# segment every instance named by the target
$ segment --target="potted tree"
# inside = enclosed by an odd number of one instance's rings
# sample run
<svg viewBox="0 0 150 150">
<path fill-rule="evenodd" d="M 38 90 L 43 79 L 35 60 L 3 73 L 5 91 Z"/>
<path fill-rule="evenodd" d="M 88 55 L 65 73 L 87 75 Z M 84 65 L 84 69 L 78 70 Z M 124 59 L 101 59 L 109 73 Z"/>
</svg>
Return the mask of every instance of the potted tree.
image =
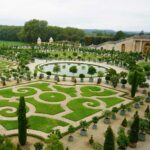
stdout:
<svg viewBox="0 0 150 150">
<path fill-rule="evenodd" d="M 75 80 L 74 74 L 78 72 L 76 71 L 78 71 L 76 66 L 71 66 L 69 69 L 69 71 L 73 74 L 72 81 L 73 83 Z"/>
<path fill-rule="evenodd" d="M 85 75 L 84 74 L 80 74 L 79 77 L 81 82 L 83 82 L 85 77 Z"/>
<path fill-rule="evenodd" d="M 98 116 L 97 118 L 96 116 L 92 118 L 93 126 L 92 127 L 93 129 L 97 129 L 97 125 L 99 118 L 98 120 Z"/>
<path fill-rule="evenodd" d="M 80 133 L 81 136 L 87 136 L 87 131 L 88 123 L 85 121 L 81 121 L 80 124 L 81 128 Z"/>
<path fill-rule="evenodd" d="M 34 144 L 35 150 L 43 150 L 43 146 L 44 146 L 42 143 L 38 142 Z"/>
<path fill-rule="evenodd" d="M 92 145 L 94 144 L 94 140 L 92 135 L 91 138 L 89 140 L 89 144 Z"/>
<path fill-rule="evenodd" d="M 98 71 L 97 76 L 98 74 L 97 84 L 100 84 L 102 80 L 101 78 L 105 75 L 104 74 L 102 71 Z"/>
<path fill-rule="evenodd" d="M 55 79 L 58 83 L 59 81 L 58 72 L 60 72 L 60 66 L 57 64 L 55 64 L 53 68 L 53 72 L 57 74 L 54 76 L 54 81 Z"/>
<path fill-rule="evenodd" d="M 110 124 L 110 118 L 111 112 L 108 110 L 107 109 L 104 113 L 104 123 L 106 124 Z"/>
<path fill-rule="evenodd" d="M 92 76 L 89 78 L 89 82 L 93 82 L 93 79 L 92 74 L 93 76 L 96 72 L 96 71 L 95 67 L 91 66 L 88 68 L 88 74 Z"/>
<path fill-rule="evenodd" d="M 120 113 L 121 116 L 125 116 L 126 114 L 126 105 L 123 105 L 122 103 Z"/>
<path fill-rule="evenodd" d="M 140 104 L 139 103 L 141 99 L 142 98 L 138 96 L 134 98 L 134 101 L 137 103 L 134 104 L 134 108 L 139 109 L 140 108 Z"/>
<path fill-rule="evenodd" d="M 66 74 L 64 74 L 63 77 L 63 81 L 66 81 Z"/>
<path fill-rule="evenodd" d="M 51 72 L 49 71 L 46 72 L 47 76 L 48 81 L 49 80 L 51 75 Z"/>
<path fill-rule="evenodd" d="M 120 74 L 120 76 L 122 79 L 121 80 L 122 88 L 125 88 L 126 83 L 127 85 L 127 80 L 125 79 L 127 76 L 127 72 L 122 71 Z"/>
<path fill-rule="evenodd" d="M 112 110 L 112 117 L 110 117 L 114 120 L 116 120 L 116 113 L 118 112 L 118 108 L 117 107 L 113 107 Z"/>
<path fill-rule="evenodd" d="M 145 100 L 145 102 L 150 103 L 150 92 L 148 92 L 148 96 Z"/>
<path fill-rule="evenodd" d="M 137 114 L 135 115 L 134 116 L 134 120 L 132 124 L 131 125 L 129 135 L 129 146 L 132 148 L 136 148 L 136 145 L 138 141 L 139 127 L 139 122 L 140 120 L 138 114 Z"/>
<path fill-rule="evenodd" d="M 105 76 L 106 84 L 109 84 L 109 82 L 111 78 L 108 74 Z"/>
<path fill-rule="evenodd" d="M 118 149 L 121 150 L 126 150 L 129 143 L 128 137 L 126 136 L 125 131 L 123 128 L 120 128 L 118 132 L 117 142 L 118 146 Z"/>
<path fill-rule="evenodd" d="M 145 125 L 147 125 L 145 120 L 141 119 L 140 120 L 139 127 L 140 131 L 139 132 L 138 139 L 141 141 L 145 141 L 146 140 L 146 136 L 145 132 L 147 128 L 147 126 Z"/>
<path fill-rule="evenodd" d="M 68 133 L 70 133 L 69 138 L 68 136 L 68 141 L 71 142 L 75 139 L 74 138 L 72 134 L 73 132 L 74 134 L 75 129 L 71 124 L 68 129 Z"/>
<path fill-rule="evenodd" d="M 123 127 L 127 127 L 128 123 L 126 118 L 124 118 L 121 124 Z"/>
</svg>

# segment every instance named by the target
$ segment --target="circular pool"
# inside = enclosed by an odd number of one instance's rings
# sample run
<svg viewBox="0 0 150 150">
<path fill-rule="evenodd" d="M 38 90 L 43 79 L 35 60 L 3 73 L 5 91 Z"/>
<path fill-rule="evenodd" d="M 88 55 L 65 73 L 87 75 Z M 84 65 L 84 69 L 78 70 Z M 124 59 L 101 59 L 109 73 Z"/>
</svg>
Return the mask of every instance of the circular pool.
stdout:
<svg viewBox="0 0 150 150">
<path fill-rule="evenodd" d="M 50 71 L 53 75 L 57 74 L 61 76 L 65 75 L 71 77 L 76 76 L 74 77 L 79 77 L 80 74 L 84 74 L 86 78 L 87 77 L 91 77 L 90 76 L 88 73 L 88 69 L 91 65 L 92 66 L 96 69 L 96 73 L 92 76 L 97 76 L 97 72 L 101 71 L 105 73 L 106 70 L 107 69 L 99 65 L 87 63 L 71 62 L 55 62 L 46 64 L 40 66 L 40 70 L 43 72 L 45 72 L 45 73 Z M 69 71 L 70 67 L 73 67 L 71 66 L 76 66 L 77 70 L 77 73 L 74 73 L 74 74 Z M 57 73 L 53 71 L 53 69 L 56 64 L 59 65 L 60 69 L 61 70 Z"/>
</svg>

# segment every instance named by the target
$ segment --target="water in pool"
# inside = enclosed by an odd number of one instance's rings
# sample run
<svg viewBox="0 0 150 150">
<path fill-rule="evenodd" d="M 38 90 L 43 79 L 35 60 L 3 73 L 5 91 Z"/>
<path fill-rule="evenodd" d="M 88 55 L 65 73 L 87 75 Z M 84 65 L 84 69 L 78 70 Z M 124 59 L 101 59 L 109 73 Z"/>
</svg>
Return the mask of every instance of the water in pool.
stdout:
<svg viewBox="0 0 150 150">
<path fill-rule="evenodd" d="M 101 67 L 102 66 L 88 64 L 74 63 L 67 63 L 63 62 L 65 63 L 54 63 L 43 65 L 42 68 L 44 72 L 50 71 L 52 74 L 57 74 L 53 72 L 54 65 L 57 64 L 60 66 L 60 72 L 58 72 L 58 75 L 63 75 L 65 74 L 67 76 L 74 76 L 79 77 L 80 74 L 84 74 L 86 78 L 87 77 L 91 76 L 87 73 L 88 71 L 89 66 L 91 66 L 95 67 L 96 71 L 99 72 L 97 71 L 101 71 L 105 72 L 105 68 Z M 73 74 L 74 73 L 69 72 L 69 68 L 72 66 L 76 66 L 77 68 L 77 73 Z M 96 74 L 93 76 L 97 76 L 97 72 Z"/>
</svg>

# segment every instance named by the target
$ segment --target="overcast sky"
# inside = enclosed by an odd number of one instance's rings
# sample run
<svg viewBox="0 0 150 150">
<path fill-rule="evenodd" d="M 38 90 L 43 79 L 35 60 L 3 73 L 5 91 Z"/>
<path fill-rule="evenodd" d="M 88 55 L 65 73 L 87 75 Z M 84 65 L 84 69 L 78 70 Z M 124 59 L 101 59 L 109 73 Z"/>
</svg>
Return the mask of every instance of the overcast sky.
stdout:
<svg viewBox="0 0 150 150">
<path fill-rule="evenodd" d="M 150 31 L 150 0 L 0 0 L 0 24 L 7 25 L 23 25 L 25 21 L 35 18 L 36 19 L 48 20 L 49 25 L 55 25 L 64 27 L 69 26 L 90 29 L 109 29 L 118 30 L 135 31 L 139 31 L 143 30 L 146 31 Z"/>
</svg>

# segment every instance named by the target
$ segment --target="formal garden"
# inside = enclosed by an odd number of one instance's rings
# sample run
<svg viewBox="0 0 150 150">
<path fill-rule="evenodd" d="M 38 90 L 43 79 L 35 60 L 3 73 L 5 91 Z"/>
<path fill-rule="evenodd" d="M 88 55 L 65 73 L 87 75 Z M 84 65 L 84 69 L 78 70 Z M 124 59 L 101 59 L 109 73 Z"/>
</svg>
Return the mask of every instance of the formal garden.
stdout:
<svg viewBox="0 0 150 150">
<path fill-rule="evenodd" d="M 57 146 L 56 150 L 70 149 L 72 150 L 81 149 L 94 150 L 99 149 L 110 150 L 109 144 L 113 150 L 117 147 L 121 150 L 126 149 L 127 146 L 136 147 L 138 141 L 146 141 L 146 136 L 150 130 L 149 122 L 150 110 L 149 111 L 150 95 L 149 90 L 150 68 L 149 62 L 145 62 L 145 57 L 150 57 L 149 55 L 135 52 L 121 52 L 113 50 L 100 50 L 84 47 L 80 47 L 77 43 L 73 44 L 63 43 L 57 42 L 50 45 L 46 44 L 38 45 L 22 43 L 18 45 L 12 42 L 10 45 L 5 44 L 1 44 L 0 49 L 0 76 L 1 80 L 0 87 L 0 130 L 1 134 L 0 139 L 4 140 L 8 137 L 21 145 L 21 148 L 28 148 L 40 150 L 44 148 L 49 149 Z M 39 139 L 33 144 L 29 139 Z"/>
<path fill-rule="evenodd" d="M 111 110 L 115 106 L 121 106 L 121 104 L 127 104 L 132 101 L 122 97 L 125 93 L 114 90 L 100 86 L 90 85 L 86 86 L 82 85 L 70 86 L 66 86 L 58 85 L 54 83 L 44 82 L 38 82 L 27 84 L 15 86 L 7 88 L 0 89 L 0 96 L 1 101 L 0 106 L 0 110 L 1 118 L 0 123 L 7 131 L 14 130 L 14 133 L 16 133 L 17 125 L 17 110 L 19 101 L 19 97 L 23 96 L 25 98 L 28 121 L 29 126 L 28 130 L 36 130 L 42 132 L 37 132 L 37 135 L 46 138 L 49 133 L 54 129 L 60 129 L 61 133 L 66 133 L 69 125 L 73 125 L 75 127 L 79 126 L 81 120 L 91 121 L 93 116 L 97 115 L 99 116 L 107 110 Z"/>
</svg>

